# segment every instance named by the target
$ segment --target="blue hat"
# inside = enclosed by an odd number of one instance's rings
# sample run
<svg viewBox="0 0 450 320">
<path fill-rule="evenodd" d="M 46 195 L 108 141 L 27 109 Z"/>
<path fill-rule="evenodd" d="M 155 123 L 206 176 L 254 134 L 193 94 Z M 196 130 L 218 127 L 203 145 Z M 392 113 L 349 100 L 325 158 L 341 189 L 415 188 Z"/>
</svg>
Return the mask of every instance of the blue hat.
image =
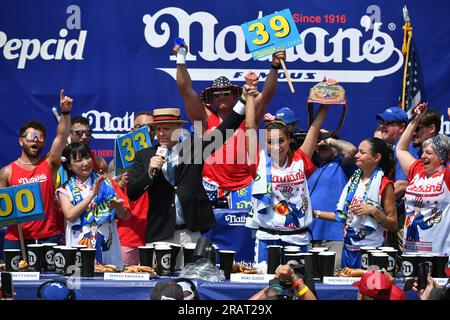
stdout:
<svg viewBox="0 0 450 320">
<path fill-rule="evenodd" d="M 51 280 L 42 284 L 38 289 L 37 295 L 39 299 L 46 300 L 75 300 L 75 294 L 74 289 L 70 288 L 66 281 L 58 280 Z"/>
<path fill-rule="evenodd" d="M 398 107 L 392 107 L 387 109 L 382 113 L 376 115 L 376 119 L 388 122 L 402 122 L 406 124 L 408 123 L 408 117 L 407 113 L 400 108 Z"/>
<path fill-rule="evenodd" d="M 275 116 L 283 119 L 283 120 L 287 125 L 290 124 L 295 123 L 300 119 L 295 115 L 294 111 L 289 108 L 285 107 L 276 111 L 276 112 Z"/>
</svg>

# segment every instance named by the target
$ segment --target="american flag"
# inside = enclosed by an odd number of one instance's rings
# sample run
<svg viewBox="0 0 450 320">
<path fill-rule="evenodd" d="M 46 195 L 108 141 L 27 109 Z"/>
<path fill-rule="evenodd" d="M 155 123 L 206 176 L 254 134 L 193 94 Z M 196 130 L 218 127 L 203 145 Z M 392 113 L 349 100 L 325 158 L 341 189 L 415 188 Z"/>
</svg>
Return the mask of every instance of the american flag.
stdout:
<svg viewBox="0 0 450 320">
<path fill-rule="evenodd" d="M 403 28 L 405 33 L 404 42 L 402 51 L 405 56 L 406 66 L 405 64 L 406 76 L 403 81 L 402 91 L 400 97 L 400 106 L 407 112 L 409 117 L 410 117 L 415 106 L 421 102 L 424 98 L 423 81 L 422 74 L 417 52 L 412 35 L 412 28 L 407 8 L 404 5 L 403 9 L 403 13 L 405 24 Z"/>
<path fill-rule="evenodd" d="M 413 109 L 416 105 L 422 101 L 424 97 L 423 82 L 422 74 L 418 57 L 417 51 L 415 47 L 413 39 L 411 39 L 409 51 L 409 60 L 407 63 L 406 86 L 405 90 L 405 94 L 404 109 L 410 117 Z"/>
</svg>

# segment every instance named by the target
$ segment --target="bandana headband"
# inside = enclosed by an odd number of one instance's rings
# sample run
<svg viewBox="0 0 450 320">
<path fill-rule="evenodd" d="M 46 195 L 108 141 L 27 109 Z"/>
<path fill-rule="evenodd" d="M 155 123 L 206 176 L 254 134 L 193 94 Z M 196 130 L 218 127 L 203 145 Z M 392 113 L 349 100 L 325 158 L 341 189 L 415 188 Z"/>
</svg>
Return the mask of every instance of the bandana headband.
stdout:
<svg viewBox="0 0 450 320">
<path fill-rule="evenodd" d="M 431 138 L 434 146 L 434 148 L 433 148 L 438 156 L 446 163 L 448 160 L 448 150 L 445 150 L 442 144 L 442 140 L 440 136 L 441 135 L 437 135 Z"/>
</svg>

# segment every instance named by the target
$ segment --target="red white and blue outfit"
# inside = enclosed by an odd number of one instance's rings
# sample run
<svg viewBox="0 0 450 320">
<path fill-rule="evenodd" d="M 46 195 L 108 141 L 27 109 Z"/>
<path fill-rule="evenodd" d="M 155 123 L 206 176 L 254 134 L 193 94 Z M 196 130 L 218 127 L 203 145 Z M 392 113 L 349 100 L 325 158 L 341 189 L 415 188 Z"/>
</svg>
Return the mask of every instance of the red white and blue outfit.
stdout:
<svg viewBox="0 0 450 320">
<path fill-rule="evenodd" d="M 267 246 L 275 244 L 280 245 L 295 245 L 300 246 L 302 251 L 306 252 L 311 239 L 309 227 L 313 220 L 311 203 L 307 183 L 307 179 L 315 169 L 314 162 L 299 148 L 293 155 L 292 160 L 279 167 L 272 162 L 265 150 L 261 150 L 258 156 L 257 163 L 251 167 L 253 180 L 252 189 L 252 208 L 246 221 L 246 226 L 256 229 L 255 254 L 255 262 L 267 261 Z"/>
</svg>

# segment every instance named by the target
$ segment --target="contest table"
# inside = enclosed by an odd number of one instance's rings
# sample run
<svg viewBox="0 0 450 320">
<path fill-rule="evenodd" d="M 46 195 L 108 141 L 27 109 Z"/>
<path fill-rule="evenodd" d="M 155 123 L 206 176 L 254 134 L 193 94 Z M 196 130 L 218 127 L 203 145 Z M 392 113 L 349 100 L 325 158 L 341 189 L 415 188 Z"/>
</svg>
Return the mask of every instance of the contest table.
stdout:
<svg viewBox="0 0 450 320">
<path fill-rule="evenodd" d="M 99 276 L 91 279 L 80 279 L 75 292 L 78 300 L 150 300 L 150 293 L 158 281 L 172 279 L 168 277 L 163 277 L 147 281 L 123 281 L 105 280 Z M 201 280 L 193 280 L 199 292 L 200 300 L 246 300 L 268 284 L 263 283 L 248 283 L 224 281 L 218 282 L 212 282 Z M 350 285 L 329 285 L 316 282 L 315 285 L 319 300 L 356 300 L 357 296 L 357 288 Z M 46 281 L 54 279 L 62 279 L 66 280 L 67 278 L 60 275 L 42 273 L 39 280 L 25 281 L 14 281 L 14 290 L 16 294 L 15 300 L 37 300 L 36 294 L 38 287 Z M 407 293 L 408 300 L 413 300 L 418 298 L 412 290 Z"/>
</svg>

